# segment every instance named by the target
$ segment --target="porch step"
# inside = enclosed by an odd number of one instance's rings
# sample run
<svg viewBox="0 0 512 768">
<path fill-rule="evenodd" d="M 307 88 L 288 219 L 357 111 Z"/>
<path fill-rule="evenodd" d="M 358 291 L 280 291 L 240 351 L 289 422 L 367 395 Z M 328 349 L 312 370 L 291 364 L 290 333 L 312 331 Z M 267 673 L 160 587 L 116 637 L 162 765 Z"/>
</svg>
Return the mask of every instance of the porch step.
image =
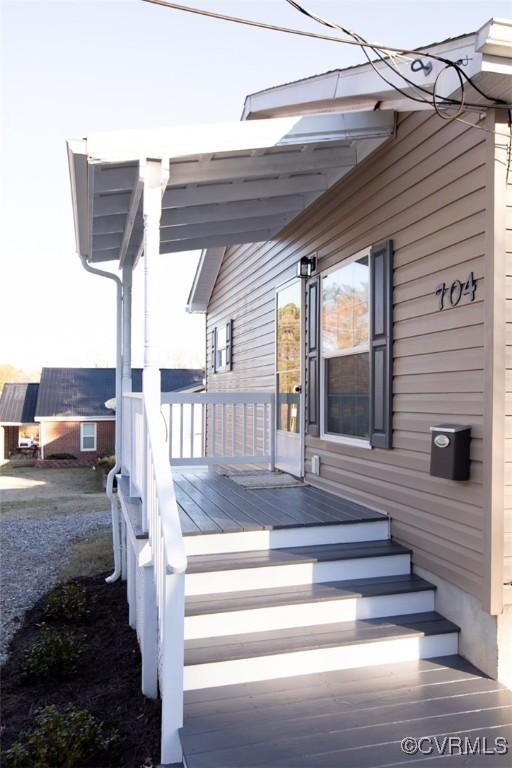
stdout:
<svg viewBox="0 0 512 768">
<path fill-rule="evenodd" d="M 184 687 L 188 690 L 322 672 L 457 654 L 458 627 L 435 612 L 431 611 L 414 614 L 260 632 L 187 640 L 185 646 Z"/>
<path fill-rule="evenodd" d="M 187 556 L 229 553 L 306 546 L 317 546 L 325 544 L 360 542 L 382 540 L 389 538 L 389 524 L 387 519 L 381 516 L 380 519 L 348 522 L 325 522 L 320 525 L 302 526 L 293 526 L 254 531 L 202 533 L 198 535 L 185 533 L 184 539 Z"/>
<path fill-rule="evenodd" d="M 511 738 L 512 692 L 484 675 L 458 656 L 447 656 L 440 659 L 406 661 L 393 664 L 309 675 L 192 691 L 185 693 L 185 716 L 181 736 L 187 768 L 370 768 L 416 764 L 416 757 L 408 758 L 401 749 L 400 743 L 404 736 L 438 736 L 440 741 L 448 735 L 486 737 L 490 745 L 497 736 Z M 479 768 L 483 765 L 510 768 L 510 754 L 477 755 L 466 757 L 468 765 Z M 455 755 L 439 758 L 433 755 L 432 766 L 466 763 Z M 428 765 L 428 756 L 418 755 L 420 766 Z"/>
<path fill-rule="evenodd" d="M 189 558 L 185 590 L 187 595 L 230 592 L 324 582 L 395 575 L 404 575 L 410 573 L 410 550 L 389 540 L 333 544 L 317 546 L 285 548 L 224 554 L 193 556 Z"/>
<path fill-rule="evenodd" d="M 347 621 L 355 619 L 367 619 L 401 614 L 405 615 L 434 610 L 435 587 L 424 580 L 412 574 L 407 575 L 321 583 L 187 597 L 185 611 L 185 639 L 238 634 L 242 626 L 246 632 L 253 632 Z"/>
</svg>

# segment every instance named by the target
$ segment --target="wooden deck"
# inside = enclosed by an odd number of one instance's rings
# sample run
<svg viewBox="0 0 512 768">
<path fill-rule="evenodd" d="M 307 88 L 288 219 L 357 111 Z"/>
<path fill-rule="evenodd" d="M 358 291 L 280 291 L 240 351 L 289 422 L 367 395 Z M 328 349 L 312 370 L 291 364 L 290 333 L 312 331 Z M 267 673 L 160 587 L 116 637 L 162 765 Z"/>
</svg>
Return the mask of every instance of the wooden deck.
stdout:
<svg viewBox="0 0 512 768">
<path fill-rule="evenodd" d="M 307 485 L 262 489 L 248 489 L 237 484 L 230 478 L 212 470 L 174 470 L 173 474 L 177 501 L 179 506 L 182 529 L 185 536 L 202 534 L 265 530 L 302 526 L 312 526 L 374 521 L 385 519 L 383 515 L 352 502 Z"/>
<path fill-rule="evenodd" d="M 400 741 L 409 736 L 416 738 L 437 736 L 440 744 L 444 736 L 479 738 L 482 750 L 485 736 L 487 750 L 493 749 L 496 736 L 507 739 L 512 749 L 512 692 L 482 674 L 459 656 L 378 666 L 185 692 L 185 719 L 182 738 L 187 768 L 358 768 L 376 768 L 431 764 L 437 768 L 465 766 L 476 768 L 511 766 L 511 754 L 480 754 L 461 756 L 438 753 L 434 744 L 432 754 L 407 755 L 401 750 Z"/>
</svg>

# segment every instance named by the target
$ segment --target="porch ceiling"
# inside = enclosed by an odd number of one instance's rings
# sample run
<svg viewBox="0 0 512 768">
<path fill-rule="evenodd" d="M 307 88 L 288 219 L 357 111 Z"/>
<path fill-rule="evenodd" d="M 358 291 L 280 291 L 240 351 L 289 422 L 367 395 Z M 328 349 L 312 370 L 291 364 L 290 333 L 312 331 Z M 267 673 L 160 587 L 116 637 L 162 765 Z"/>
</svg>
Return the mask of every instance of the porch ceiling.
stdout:
<svg viewBox="0 0 512 768">
<path fill-rule="evenodd" d="M 68 147 L 77 249 L 90 262 L 136 260 L 142 253 L 143 222 L 142 211 L 143 186 L 139 164 L 146 158 L 159 158 L 169 165 L 169 178 L 163 193 L 160 244 L 161 253 L 188 251 L 271 239 L 290 221 L 359 162 L 394 133 L 394 112 L 369 111 L 292 117 L 234 123 L 170 128 L 151 131 L 133 131 L 90 135 L 87 139 L 68 141 Z"/>
</svg>

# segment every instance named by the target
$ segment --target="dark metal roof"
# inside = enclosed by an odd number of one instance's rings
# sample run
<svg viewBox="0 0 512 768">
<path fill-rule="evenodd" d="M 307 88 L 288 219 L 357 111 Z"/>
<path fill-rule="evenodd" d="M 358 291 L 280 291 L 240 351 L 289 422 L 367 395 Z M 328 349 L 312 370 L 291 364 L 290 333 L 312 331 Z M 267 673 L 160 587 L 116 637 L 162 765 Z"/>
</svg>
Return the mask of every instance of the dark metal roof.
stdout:
<svg viewBox="0 0 512 768">
<path fill-rule="evenodd" d="M 13 423 L 26 424 L 33 423 L 34 421 L 39 384 L 35 383 L 5 383 L 0 399 L 0 423 Z"/>
<path fill-rule="evenodd" d="M 105 402 L 115 396 L 115 368 L 43 368 L 37 401 L 36 418 L 67 417 L 114 417 L 115 411 L 105 408 Z M 201 385 L 203 381 L 204 371 L 199 369 L 161 369 L 161 388 L 164 392 L 185 389 Z M 142 369 L 132 369 L 133 391 L 138 392 L 142 391 Z"/>
</svg>

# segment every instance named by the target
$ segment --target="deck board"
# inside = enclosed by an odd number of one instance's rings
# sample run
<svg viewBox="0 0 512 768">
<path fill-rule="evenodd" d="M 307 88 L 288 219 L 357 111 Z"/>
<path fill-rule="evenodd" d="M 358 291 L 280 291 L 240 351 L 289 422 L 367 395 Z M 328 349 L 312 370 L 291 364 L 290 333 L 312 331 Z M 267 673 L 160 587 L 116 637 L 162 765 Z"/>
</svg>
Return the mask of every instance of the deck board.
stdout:
<svg viewBox="0 0 512 768">
<path fill-rule="evenodd" d="M 188 768 L 324 768 L 376 768 L 393 766 L 424 765 L 425 755 L 411 757 L 401 752 L 400 741 L 407 736 L 450 735 L 487 736 L 489 744 L 497 736 L 505 737 L 512 744 L 512 692 L 485 676 L 458 656 L 326 673 L 193 691 L 185 693 L 185 719 L 182 738 Z M 433 759 L 434 766 L 510 766 L 510 755 L 468 756 L 461 760 L 454 756 Z"/>
<path fill-rule="evenodd" d="M 383 520 L 385 516 L 359 505 L 308 485 L 276 488 L 249 489 L 239 485 L 229 478 L 212 471 L 187 469 L 173 471 L 176 496 L 182 521 L 184 535 L 190 535 L 278 529 L 282 528 L 342 524 Z"/>
</svg>

